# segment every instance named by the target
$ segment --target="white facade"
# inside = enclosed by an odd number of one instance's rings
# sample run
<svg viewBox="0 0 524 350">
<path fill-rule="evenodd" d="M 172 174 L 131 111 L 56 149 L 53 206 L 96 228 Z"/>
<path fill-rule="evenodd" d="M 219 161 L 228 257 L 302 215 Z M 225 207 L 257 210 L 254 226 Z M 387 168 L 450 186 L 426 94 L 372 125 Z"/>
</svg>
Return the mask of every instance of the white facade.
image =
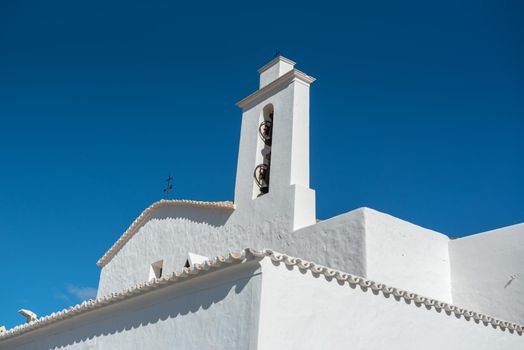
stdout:
<svg viewBox="0 0 524 350">
<path fill-rule="evenodd" d="M 0 343 L 2 349 L 217 349 L 342 349 L 353 348 L 385 349 L 521 349 L 523 344 L 522 326 L 505 323 L 492 318 L 417 295 L 272 251 L 259 251 L 248 249 L 239 253 L 214 259 L 178 274 L 121 292 L 109 297 L 87 302 L 60 315 L 43 318 L 19 330 L 20 335 L 8 337 Z"/>
<path fill-rule="evenodd" d="M 464 307 L 475 310 L 480 310 L 503 319 L 512 320 L 524 325 L 524 223 L 450 241 L 449 248 L 452 269 L 451 273 L 453 302 Z"/>
<path fill-rule="evenodd" d="M 238 103 L 243 113 L 234 202 L 159 201 L 145 210 L 98 263 L 101 269 L 97 299 L 60 314 L 38 320 L 0 334 L 0 349 L 78 349 L 101 348 L 111 349 L 150 348 L 210 349 L 347 348 L 351 343 L 355 348 L 430 349 L 522 349 L 524 316 L 524 224 L 453 240 L 444 235 L 367 208 L 361 208 L 318 223 L 315 214 L 315 193 L 309 186 L 309 88 L 315 79 L 293 68 L 295 63 L 282 57 L 278 57 L 260 69 L 260 89 Z M 208 263 L 206 258 L 225 252 L 244 252 L 244 247 L 269 248 L 287 255 L 270 253 L 233 255 L 223 262 Z M 342 272 L 335 272 L 288 257 L 295 256 Z"/>
</svg>

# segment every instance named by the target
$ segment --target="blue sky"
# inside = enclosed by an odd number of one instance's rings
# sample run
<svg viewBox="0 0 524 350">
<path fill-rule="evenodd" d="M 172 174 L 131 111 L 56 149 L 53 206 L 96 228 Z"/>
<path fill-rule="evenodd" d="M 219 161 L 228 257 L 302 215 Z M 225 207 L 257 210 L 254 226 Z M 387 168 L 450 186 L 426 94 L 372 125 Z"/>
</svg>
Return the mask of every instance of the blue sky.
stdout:
<svg viewBox="0 0 524 350">
<path fill-rule="evenodd" d="M 234 104 L 258 88 L 257 69 L 271 59 L 277 47 L 286 57 L 297 61 L 297 68 L 317 78 L 311 90 L 311 185 L 317 192 L 318 217 L 324 219 L 365 205 L 455 237 L 524 222 L 524 44 L 523 1 L 440 1 L 429 4 L 421 1 L 274 2 L 203 3 L 163 1 L 33 1 L 0 3 L 0 258 L 2 277 L 0 284 L 0 325 L 14 326 L 24 320 L 15 312 L 24 306 L 43 316 L 91 296 L 97 288 L 99 271 L 95 263 L 143 209 L 162 197 L 163 179 L 173 173 L 176 199 L 232 200 L 241 114 Z"/>
</svg>

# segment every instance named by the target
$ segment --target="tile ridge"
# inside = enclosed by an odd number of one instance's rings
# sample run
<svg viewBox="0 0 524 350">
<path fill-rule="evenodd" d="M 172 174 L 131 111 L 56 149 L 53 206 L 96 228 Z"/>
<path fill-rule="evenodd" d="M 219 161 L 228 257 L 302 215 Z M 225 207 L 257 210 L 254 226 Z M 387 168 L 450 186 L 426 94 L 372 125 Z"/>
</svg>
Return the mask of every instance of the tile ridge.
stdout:
<svg viewBox="0 0 524 350">
<path fill-rule="evenodd" d="M 447 315 L 459 318 L 463 317 L 468 322 L 471 318 L 477 323 L 482 322 L 485 326 L 490 325 L 503 331 L 508 330 L 521 336 L 524 331 L 524 325 L 502 320 L 480 313 L 461 308 L 451 304 L 426 297 L 397 288 L 388 286 L 371 280 L 320 265 L 298 258 L 275 252 L 269 249 L 259 250 L 251 248 L 246 248 L 238 252 L 231 252 L 224 256 L 219 256 L 176 272 L 168 276 L 135 285 L 129 288 L 93 300 L 89 300 L 43 317 L 31 322 L 16 326 L 0 334 L 0 341 L 20 335 L 26 332 L 82 314 L 124 300 L 143 294 L 161 287 L 170 285 L 235 264 L 239 264 L 255 260 L 261 260 L 267 257 L 276 263 L 282 263 L 291 267 L 296 267 L 302 270 L 310 270 L 313 274 L 322 275 L 329 281 L 336 281 L 353 286 L 359 285 L 364 293 L 369 290 L 376 292 L 381 292 L 386 296 L 392 295 L 396 300 L 404 299 L 408 304 L 412 302 L 417 306 L 424 305 L 428 311 L 432 308 L 438 312 L 444 310 Z"/>
</svg>

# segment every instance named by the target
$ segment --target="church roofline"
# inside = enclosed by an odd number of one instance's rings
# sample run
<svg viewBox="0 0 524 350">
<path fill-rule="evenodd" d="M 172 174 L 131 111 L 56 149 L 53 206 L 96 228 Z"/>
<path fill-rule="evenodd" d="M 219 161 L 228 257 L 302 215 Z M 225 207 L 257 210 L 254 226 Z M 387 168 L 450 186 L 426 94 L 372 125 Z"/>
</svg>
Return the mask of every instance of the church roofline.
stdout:
<svg viewBox="0 0 524 350">
<path fill-rule="evenodd" d="M 202 207 L 209 208 L 234 209 L 234 204 L 230 201 L 214 202 L 183 200 L 161 200 L 154 203 L 143 211 L 104 255 L 97 261 L 97 265 L 101 267 L 105 266 L 113 257 L 130 239 L 137 231 L 140 226 L 149 218 L 155 209 L 166 206 L 181 206 Z"/>
<path fill-rule="evenodd" d="M 434 309 L 437 313 L 445 310 L 445 314 L 468 321 L 472 320 L 478 323 L 482 322 L 485 326 L 490 325 L 503 331 L 507 329 L 512 333 L 516 332 L 520 337 L 524 331 L 524 325 L 505 321 L 483 314 L 471 311 L 443 302 L 369 280 L 365 278 L 353 275 L 323 266 L 304 260 L 275 252 L 271 250 L 256 250 L 249 247 L 240 252 L 230 253 L 226 256 L 218 256 L 201 264 L 196 264 L 191 267 L 162 278 L 139 284 L 116 293 L 93 300 L 89 300 L 50 315 L 39 318 L 34 321 L 20 325 L 0 334 L 0 342 L 5 340 L 76 316 L 144 294 L 162 287 L 168 286 L 219 270 L 223 269 L 234 264 L 240 264 L 269 258 L 276 263 L 283 263 L 291 268 L 297 267 L 302 271 L 309 270 L 316 275 L 322 275 L 329 281 L 336 281 L 339 285 L 360 286 L 363 292 L 371 291 L 375 296 L 381 292 L 386 296 L 393 296 L 398 302 L 402 299 L 408 304 L 418 307 L 424 304 L 426 310 Z"/>
<path fill-rule="evenodd" d="M 266 96 L 276 90 L 286 85 L 295 80 L 298 80 L 308 85 L 314 82 L 316 79 L 296 69 L 292 69 L 287 73 L 255 92 L 240 101 L 236 103 L 237 106 L 243 109 L 255 103 L 260 99 Z"/>
</svg>

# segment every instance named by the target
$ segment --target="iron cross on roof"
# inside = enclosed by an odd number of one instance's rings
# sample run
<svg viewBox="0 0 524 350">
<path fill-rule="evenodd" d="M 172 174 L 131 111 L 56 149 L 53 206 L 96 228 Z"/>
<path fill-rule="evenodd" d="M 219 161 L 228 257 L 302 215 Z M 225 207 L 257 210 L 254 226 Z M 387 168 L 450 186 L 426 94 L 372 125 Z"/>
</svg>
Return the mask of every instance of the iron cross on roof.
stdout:
<svg viewBox="0 0 524 350">
<path fill-rule="evenodd" d="M 171 175 L 164 181 L 166 182 L 166 186 L 163 190 L 163 191 L 166 195 L 166 199 L 169 199 L 169 196 L 170 192 L 173 188 L 172 182 L 173 178 Z"/>
</svg>

